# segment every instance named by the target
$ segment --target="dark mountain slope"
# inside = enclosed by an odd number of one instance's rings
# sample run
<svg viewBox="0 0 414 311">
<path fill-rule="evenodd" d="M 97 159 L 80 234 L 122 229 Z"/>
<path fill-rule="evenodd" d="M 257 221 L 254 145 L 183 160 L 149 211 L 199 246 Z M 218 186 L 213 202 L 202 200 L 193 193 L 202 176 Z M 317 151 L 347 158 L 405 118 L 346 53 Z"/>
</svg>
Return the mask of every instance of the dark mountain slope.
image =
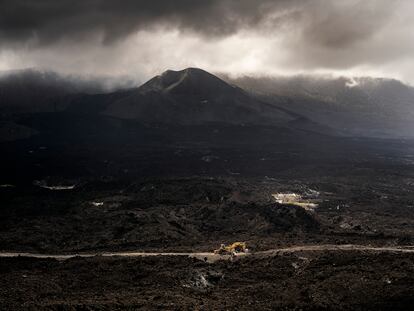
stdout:
<svg viewBox="0 0 414 311">
<path fill-rule="evenodd" d="M 107 106 L 103 113 L 108 116 L 124 119 L 132 119 L 146 123 L 187 124 L 199 124 L 213 122 L 236 124 L 248 123 L 253 124 L 280 124 L 294 120 L 295 116 L 257 100 L 241 89 L 231 85 L 216 77 L 200 69 L 190 68 L 180 71 L 166 71 L 162 75 L 155 77 L 134 91 L 127 94 L 122 98 L 116 100 Z"/>
</svg>

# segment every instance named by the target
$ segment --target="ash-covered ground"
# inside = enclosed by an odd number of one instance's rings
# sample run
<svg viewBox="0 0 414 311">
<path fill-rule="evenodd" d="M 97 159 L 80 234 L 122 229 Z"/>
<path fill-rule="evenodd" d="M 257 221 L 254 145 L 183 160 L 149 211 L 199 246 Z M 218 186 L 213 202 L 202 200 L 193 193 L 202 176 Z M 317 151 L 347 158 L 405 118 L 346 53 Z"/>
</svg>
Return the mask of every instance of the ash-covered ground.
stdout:
<svg viewBox="0 0 414 311">
<path fill-rule="evenodd" d="M 66 136 L 51 140 L 48 135 L 2 144 L 1 170 L 0 247 L 2 252 L 25 252 L 43 254 L 96 254 L 96 257 L 61 260 L 18 257 L 0 259 L 0 307 L 5 310 L 113 310 L 158 309 L 181 310 L 275 310 L 407 310 L 414 301 L 414 257 L 411 251 L 397 252 L 395 248 L 410 250 L 414 243 L 414 144 L 410 141 L 329 137 L 304 131 L 295 133 L 277 128 L 209 127 L 152 130 L 150 135 L 142 129 L 133 129 L 130 138 L 118 141 L 116 131 L 109 132 L 107 141 L 98 141 L 92 136 L 84 136 L 85 141 Z M 250 256 L 210 263 L 183 256 L 165 256 L 130 258 L 98 256 L 103 253 L 126 251 L 149 252 L 211 252 L 223 243 L 228 244 L 237 241 L 247 242 Z M 262 251 L 305 245 L 339 245 L 356 244 L 360 249 L 321 249 L 263 255 Z M 277 202 L 281 194 L 296 197 L 298 202 Z"/>
</svg>

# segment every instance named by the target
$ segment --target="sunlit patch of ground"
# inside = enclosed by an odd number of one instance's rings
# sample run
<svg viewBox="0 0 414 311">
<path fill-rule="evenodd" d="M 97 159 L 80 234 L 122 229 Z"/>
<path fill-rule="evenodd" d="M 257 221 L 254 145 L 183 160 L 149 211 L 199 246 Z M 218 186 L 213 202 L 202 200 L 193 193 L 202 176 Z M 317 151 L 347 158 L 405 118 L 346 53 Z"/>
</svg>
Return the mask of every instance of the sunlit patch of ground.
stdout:
<svg viewBox="0 0 414 311">
<path fill-rule="evenodd" d="M 313 195 L 313 198 L 305 198 L 301 195 L 296 193 L 278 193 L 272 194 L 272 196 L 275 200 L 277 203 L 282 204 L 293 205 L 298 206 L 306 210 L 310 211 L 314 211 L 314 209 L 318 207 L 318 201 L 316 198 L 319 194 L 315 192 Z"/>
<path fill-rule="evenodd" d="M 35 180 L 33 183 L 33 185 L 46 189 L 51 190 L 71 190 L 75 188 L 76 186 L 76 184 L 69 184 L 65 185 L 61 184 L 57 185 L 52 185 L 48 184 L 45 180 Z"/>
<path fill-rule="evenodd" d="M 11 184 L 2 184 L 1 183 L 0 188 L 15 188 L 15 185 Z"/>
</svg>

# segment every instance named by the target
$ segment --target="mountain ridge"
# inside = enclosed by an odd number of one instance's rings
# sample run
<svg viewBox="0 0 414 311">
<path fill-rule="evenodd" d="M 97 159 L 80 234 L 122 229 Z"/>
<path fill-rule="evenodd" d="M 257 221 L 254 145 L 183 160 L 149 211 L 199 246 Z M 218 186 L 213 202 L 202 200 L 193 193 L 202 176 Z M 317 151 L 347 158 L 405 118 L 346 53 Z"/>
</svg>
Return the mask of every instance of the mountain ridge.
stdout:
<svg viewBox="0 0 414 311">
<path fill-rule="evenodd" d="M 288 77 L 244 77 L 233 79 L 227 77 L 223 79 L 239 86 L 265 101 L 276 106 L 285 108 L 303 115 L 321 124 L 328 126 L 344 133 L 349 136 L 380 137 L 414 137 L 414 131 L 414 103 L 414 88 L 394 79 L 362 77 L 357 78 L 314 76 L 296 76 Z"/>
</svg>

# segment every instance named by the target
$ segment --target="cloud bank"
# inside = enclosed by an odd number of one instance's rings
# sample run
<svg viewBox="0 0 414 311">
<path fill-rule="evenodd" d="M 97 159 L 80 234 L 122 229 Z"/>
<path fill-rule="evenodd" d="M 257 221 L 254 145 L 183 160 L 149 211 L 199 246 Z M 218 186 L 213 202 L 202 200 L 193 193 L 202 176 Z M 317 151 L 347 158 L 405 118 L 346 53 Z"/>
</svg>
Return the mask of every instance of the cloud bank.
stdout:
<svg viewBox="0 0 414 311">
<path fill-rule="evenodd" d="M 255 0 L 189 0 L 161 1 L 125 0 L 121 1 L 97 0 L 70 1 L 66 0 L 0 0 L 0 70 L 30 67 L 39 67 L 65 73 L 120 76 L 127 75 L 143 80 L 168 68 L 175 69 L 191 66 L 238 75 L 243 74 L 264 75 L 306 73 L 324 73 L 385 76 L 399 78 L 414 84 L 414 3 L 409 0 Z"/>
</svg>

